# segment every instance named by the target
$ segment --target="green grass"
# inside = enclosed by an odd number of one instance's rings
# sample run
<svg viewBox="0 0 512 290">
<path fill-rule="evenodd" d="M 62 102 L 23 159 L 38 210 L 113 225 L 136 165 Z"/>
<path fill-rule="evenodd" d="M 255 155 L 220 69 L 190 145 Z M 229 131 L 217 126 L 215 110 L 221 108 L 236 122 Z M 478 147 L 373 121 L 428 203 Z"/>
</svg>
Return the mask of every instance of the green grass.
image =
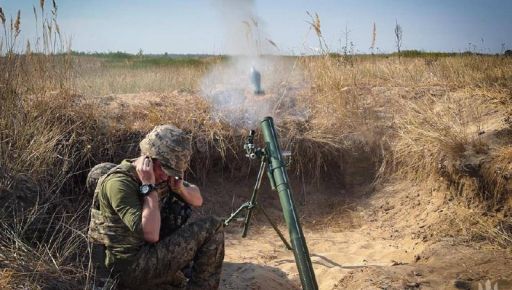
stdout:
<svg viewBox="0 0 512 290">
<path fill-rule="evenodd" d="M 171 55 L 167 54 L 145 55 L 137 55 L 119 51 L 117 52 L 100 53 L 94 52 L 95 53 L 72 52 L 72 55 L 81 57 L 86 56 L 93 57 L 101 61 L 106 66 L 112 67 L 141 68 L 156 67 L 179 66 L 203 66 L 219 60 L 225 59 L 226 58 L 221 56 L 199 55 Z"/>
<path fill-rule="evenodd" d="M 417 50 L 402 50 L 399 55 L 397 52 L 391 54 L 395 56 L 401 55 L 399 56 L 403 57 L 444 57 L 457 56 L 461 55 L 461 53 L 451 52 L 432 52 Z"/>
</svg>

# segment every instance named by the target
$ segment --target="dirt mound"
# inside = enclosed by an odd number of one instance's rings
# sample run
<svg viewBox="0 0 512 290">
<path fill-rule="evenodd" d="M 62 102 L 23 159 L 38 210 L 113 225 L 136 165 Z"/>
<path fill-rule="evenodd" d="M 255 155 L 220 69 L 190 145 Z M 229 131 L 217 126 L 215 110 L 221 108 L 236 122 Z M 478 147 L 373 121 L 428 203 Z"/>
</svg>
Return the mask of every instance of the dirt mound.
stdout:
<svg viewBox="0 0 512 290">
<path fill-rule="evenodd" d="M 222 289 L 300 289 L 299 285 L 294 282 L 287 279 L 286 273 L 276 268 L 258 264 L 245 262 L 241 263 L 225 262 L 223 265 L 223 277 L 221 281 L 222 285 Z M 261 286 L 261 281 L 265 281 L 265 285 Z"/>
<path fill-rule="evenodd" d="M 488 249 L 475 249 L 474 247 L 458 246 L 445 242 L 432 246 L 418 255 L 417 261 L 400 263 L 390 266 L 371 266 L 351 273 L 340 280 L 334 289 L 477 289 L 488 281 L 494 285 L 498 284 L 498 289 L 511 289 L 512 285 L 512 258 L 509 252 L 504 250 Z"/>
<path fill-rule="evenodd" d="M 461 228 L 463 224 L 457 211 L 461 206 L 454 201 L 450 201 L 450 192 L 439 190 L 424 191 L 421 187 L 402 182 L 401 183 L 387 184 L 368 200 L 371 206 L 366 210 L 367 216 L 372 217 L 367 227 L 372 229 L 372 235 L 380 234 L 403 251 L 401 256 L 396 254 L 391 265 L 377 265 L 354 271 L 342 278 L 337 284 L 336 289 L 474 289 L 488 280 L 499 285 L 500 289 L 509 289 L 511 285 L 512 254 L 509 249 L 500 249 L 495 245 L 491 245 L 485 240 L 473 240 L 470 230 L 465 231 Z"/>
</svg>

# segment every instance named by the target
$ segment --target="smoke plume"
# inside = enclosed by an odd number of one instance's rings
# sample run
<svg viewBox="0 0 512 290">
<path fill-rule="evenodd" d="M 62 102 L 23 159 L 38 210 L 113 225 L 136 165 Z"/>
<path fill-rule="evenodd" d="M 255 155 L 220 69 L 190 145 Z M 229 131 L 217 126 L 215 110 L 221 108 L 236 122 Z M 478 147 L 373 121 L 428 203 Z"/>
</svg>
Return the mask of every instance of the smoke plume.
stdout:
<svg viewBox="0 0 512 290">
<path fill-rule="evenodd" d="M 218 12 L 225 34 L 225 50 L 229 55 L 228 60 L 215 65 L 203 78 L 201 84 L 201 95 L 213 105 L 216 118 L 229 122 L 234 128 L 254 128 L 260 120 L 266 116 L 272 116 L 279 108 L 279 104 L 291 102 L 289 94 L 294 90 L 286 90 L 292 80 L 302 79 L 302 75 L 293 59 L 279 56 L 279 49 L 266 30 L 265 25 L 257 14 L 252 0 L 215 0 L 214 6 Z M 261 85 L 266 94 L 262 95 L 255 94 L 251 81 L 251 67 L 261 73 Z"/>
</svg>

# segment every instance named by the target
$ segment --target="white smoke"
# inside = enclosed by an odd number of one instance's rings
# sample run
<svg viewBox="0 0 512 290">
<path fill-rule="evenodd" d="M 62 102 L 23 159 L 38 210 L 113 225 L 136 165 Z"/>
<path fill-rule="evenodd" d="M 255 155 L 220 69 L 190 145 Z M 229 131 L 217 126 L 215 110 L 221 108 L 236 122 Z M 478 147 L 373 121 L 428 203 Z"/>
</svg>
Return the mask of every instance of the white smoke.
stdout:
<svg viewBox="0 0 512 290">
<path fill-rule="evenodd" d="M 241 128 L 252 128 L 266 116 L 272 116 L 280 103 L 289 98 L 285 89 L 292 79 L 302 75 L 293 59 L 278 56 L 279 52 L 277 46 L 271 39 L 265 28 L 265 24 L 256 13 L 253 0 L 214 0 L 214 6 L 217 10 L 225 31 L 225 44 L 226 50 L 230 56 L 228 61 L 220 63 L 212 68 L 203 78 L 201 84 L 201 92 L 203 97 L 212 103 L 217 118 L 227 121 L 234 127 Z M 251 66 L 261 73 L 261 85 L 266 94 L 262 95 L 254 95 L 254 88 L 251 83 Z"/>
</svg>

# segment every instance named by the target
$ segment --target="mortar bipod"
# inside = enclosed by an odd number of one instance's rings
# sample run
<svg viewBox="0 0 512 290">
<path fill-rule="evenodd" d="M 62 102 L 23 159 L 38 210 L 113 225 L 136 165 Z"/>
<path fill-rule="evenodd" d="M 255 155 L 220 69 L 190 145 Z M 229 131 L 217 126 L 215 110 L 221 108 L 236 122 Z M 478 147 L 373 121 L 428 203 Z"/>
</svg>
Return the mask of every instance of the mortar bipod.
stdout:
<svg viewBox="0 0 512 290">
<path fill-rule="evenodd" d="M 245 218 L 244 225 L 242 233 L 242 237 L 245 238 L 247 235 L 249 227 L 253 212 L 254 209 L 260 210 L 276 232 L 285 245 L 288 250 L 293 250 L 293 249 L 282 233 L 277 226 L 266 212 L 263 207 L 259 206 L 257 202 L 257 198 L 265 170 L 268 164 L 264 155 L 261 158 L 260 168 L 258 173 L 257 178 L 250 201 L 244 203 L 224 221 L 224 225 L 228 226 L 230 222 L 240 214 L 243 210 L 247 209 L 247 213 Z"/>
</svg>

